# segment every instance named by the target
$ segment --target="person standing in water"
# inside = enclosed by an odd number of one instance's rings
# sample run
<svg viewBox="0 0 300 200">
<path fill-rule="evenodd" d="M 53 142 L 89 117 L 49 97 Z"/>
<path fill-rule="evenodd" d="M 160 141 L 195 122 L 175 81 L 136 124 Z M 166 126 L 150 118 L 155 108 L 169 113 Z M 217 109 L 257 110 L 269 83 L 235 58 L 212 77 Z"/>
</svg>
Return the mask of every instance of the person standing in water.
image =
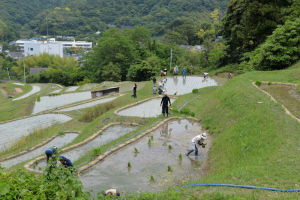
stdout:
<svg viewBox="0 0 300 200">
<path fill-rule="evenodd" d="M 162 111 L 164 118 L 165 116 L 165 112 L 167 115 L 168 118 L 168 105 L 169 103 L 171 107 L 171 102 L 169 96 L 168 98 L 166 91 L 164 94 L 164 97 L 162 98 L 160 106 L 162 106 Z"/>
<path fill-rule="evenodd" d="M 192 152 L 196 151 L 195 152 L 196 157 L 198 154 L 198 149 L 201 145 L 204 149 L 206 144 L 204 142 L 207 138 L 207 136 L 205 132 L 204 132 L 200 135 L 195 136 L 192 140 L 192 150 L 189 150 L 187 154 L 185 155 L 189 156 Z"/>
</svg>

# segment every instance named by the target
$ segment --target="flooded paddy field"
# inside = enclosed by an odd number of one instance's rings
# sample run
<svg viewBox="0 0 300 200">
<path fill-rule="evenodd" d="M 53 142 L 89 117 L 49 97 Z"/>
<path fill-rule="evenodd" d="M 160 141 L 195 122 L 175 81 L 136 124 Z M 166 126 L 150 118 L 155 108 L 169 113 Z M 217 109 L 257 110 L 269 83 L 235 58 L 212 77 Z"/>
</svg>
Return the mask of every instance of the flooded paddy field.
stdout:
<svg viewBox="0 0 300 200">
<path fill-rule="evenodd" d="M 80 87 L 78 86 L 70 86 L 72 87 L 68 87 L 65 91 L 66 92 L 72 92 L 78 89 Z"/>
<path fill-rule="evenodd" d="M 104 98 L 97 100 L 86 103 L 85 103 L 75 106 L 58 110 L 58 112 L 65 112 L 69 111 L 78 110 L 86 108 L 95 106 L 96 105 L 109 102 L 114 100 L 120 96 L 116 96 L 114 97 L 110 97 Z"/>
<path fill-rule="evenodd" d="M 124 147 L 106 158 L 101 162 L 97 164 L 84 173 L 79 177 L 83 184 L 85 190 L 89 191 L 95 196 L 99 191 L 111 188 L 117 188 L 123 193 L 140 192 L 151 191 L 149 192 L 160 191 L 168 187 L 181 184 L 185 181 L 198 180 L 201 176 L 202 161 L 207 155 L 209 144 L 205 149 L 201 148 L 198 156 L 192 155 L 189 157 L 185 156 L 186 151 L 191 148 L 191 139 L 195 136 L 202 133 L 200 124 L 189 120 L 174 120 L 168 122 L 156 130 L 137 141 L 129 145 Z M 151 175 L 153 178 L 151 181 Z"/>
<path fill-rule="evenodd" d="M 42 87 L 33 85 L 32 88 L 33 89 L 29 92 L 17 98 L 13 99 L 13 101 L 20 100 L 28 97 L 40 91 L 42 89 L 40 88 Z"/>
<path fill-rule="evenodd" d="M 136 126 L 115 125 L 112 125 L 106 129 L 98 136 L 94 139 L 83 145 L 61 154 L 62 155 L 68 158 L 73 162 L 77 160 L 81 157 L 88 153 L 95 148 L 99 147 L 123 136 L 137 128 Z M 39 163 L 36 167 L 36 169 L 42 168 L 46 166 L 46 162 L 44 159 L 43 161 Z"/>
<path fill-rule="evenodd" d="M 188 94 L 186 93 L 191 93 L 193 89 L 197 89 L 212 86 L 217 86 L 218 84 L 215 80 L 211 78 L 208 78 L 204 79 L 203 77 L 189 76 L 185 77 L 187 78 L 183 78 L 182 76 L 178 76 L 176 77 L 167 77 L 167 81 L 165 85 L 166 90 L 169 95 L 173 95 L 177 90 L 177 95 Z"/>
<path fill-rule="evenodd" d="M 162 107 L 160 106 L 161 100 L 162 99 L 158 98 L 156 99 L 152 99 L 150 100 L 137 105 L 120 111 L 119 110 L 118 115 L 125 116 L 144 117 L 154 117 L 159 116 L 162 112 Z M 172 103 L 176 100 L 171 98 L 171 103 Z"/>
<path fill-rule="evenodd" d="M 72 118 L 66 115 L 60 114 L 46 114 L 42 115 L 39 115 L 26 118 L 1 124 L 0 125 L 0 152 L 10 147 L 11 146 L 21 138 L 28 135 L 36 130 L 41 129 L 43 129 L 51 126 L 55 124 L 63 123 L 71 120 Z"/>
<path fill-rule="evenodd" d="M 278 84 L 270 85 L 265 85 L 265 84 L 260 87 L 274 97 L 278 102 L 282 104 L 292 113 L 298 118 L 300 118 L 300 94 L 296 89 L 295 87 L 288 85 L 276 85 Z"/>
<path fill-rule="evenodd" d="M 85 100 L 91 99 L 91 92 L 87 91 L 89 92 L 70 93 L 56 96 L 44 96 L 40 98 L 40 101 L 36 101 L 33 110 L 33 114 L 52 109 L 62 106 Z"/>
<path fill-rule="evenodd" d="M 76 138 L 78 134 L 76 133 L 65 133 L 64 135 L 60 135 L 56 137 L 52 140 L 48 142 L 48 143 L 44 145 L 17 157 L 4 161 L 0 162 L 0 166 L 5 167 L 3 168 L 8 168 L 17 164 L 34 158 L 38 156 L 43 154 L 45 151 L 47 149 L 55 145 L 56 146 L 59 148 L 61 148 L 70 143 Z"/>
</svg>

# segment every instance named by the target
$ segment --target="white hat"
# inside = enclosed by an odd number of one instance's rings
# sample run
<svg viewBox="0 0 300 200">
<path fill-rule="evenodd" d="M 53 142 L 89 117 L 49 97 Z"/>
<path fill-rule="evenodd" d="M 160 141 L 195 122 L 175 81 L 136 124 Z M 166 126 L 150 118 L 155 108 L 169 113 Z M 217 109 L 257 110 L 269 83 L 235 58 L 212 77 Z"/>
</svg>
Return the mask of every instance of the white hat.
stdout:
<svg viewBox="0 0 300 200">
<path fill-rule="evenodd" d="M 207 137 L 207 135 L 204 131 L 201 136 L 202 136 L 202 138 L 206 139 Z"/>
</svg>

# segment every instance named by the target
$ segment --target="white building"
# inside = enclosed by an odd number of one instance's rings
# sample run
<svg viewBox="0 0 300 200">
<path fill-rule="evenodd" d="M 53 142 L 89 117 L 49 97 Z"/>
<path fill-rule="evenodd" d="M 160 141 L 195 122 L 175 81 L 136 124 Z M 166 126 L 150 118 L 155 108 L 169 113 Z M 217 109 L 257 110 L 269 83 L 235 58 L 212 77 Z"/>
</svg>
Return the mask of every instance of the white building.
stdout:
<svg viewBox="0 0 300 200">
<path fill-rule="evenodd" d="M 52 55 L 57 55 L 61 57 L 65 56 L 64 55 L 64 51 L 65 49 L 74 48 L 80 48 L 86 51 L 90 50 L 92 47 L 92 42 L 78 41 L 56 41 L 55 38 L 51 38 L 46 41 L 28 40 L 20 40 L 16 41 L 16 44 L 24 54 L 25 57 L 30 56 L 36 55 L 37 56 L 42 54 L 45 53 Z"/>
<path fill-rule="evenodd" d="M 64 56 L 63 51 L 63 45 L 60 43 L 52 42 L 48 41 L 50 42 L 31 41 L 30 43 L 24 43 L 24 55 L 25 57 L 30 56 L 38 56 L 44 53 L 46 53 L 52 55 L 56 55 L 62 57 Z"/>
</svg>

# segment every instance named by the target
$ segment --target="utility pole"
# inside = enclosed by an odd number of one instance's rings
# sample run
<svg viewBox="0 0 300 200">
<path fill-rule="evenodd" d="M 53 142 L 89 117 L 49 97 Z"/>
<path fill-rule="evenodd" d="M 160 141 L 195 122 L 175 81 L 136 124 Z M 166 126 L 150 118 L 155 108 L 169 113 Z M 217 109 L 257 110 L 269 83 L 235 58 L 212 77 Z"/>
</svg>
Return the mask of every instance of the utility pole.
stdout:
<svg viewBox="0 0 300 200">
<path fill-rule="evenodd" d="M 172 65 L 172 61 L 173 53 L 173 49 L 171 47 L 171 52 L 170 65 L 170 70 L 171 72 Z"/>
<path fill-rule="evenodd" d="M 24 84 L 26 84 L 26 80 L 25 69 L 25 65 L 24 60 L 23 58 L 23 62 L 24 74 Z"/>
<path fill-rule="evenodd" d="M 8 75 L 9 79 L 10 80 L 11 80 L 8 68 L 6 68 L 7 70 Z"/>
</svg>

